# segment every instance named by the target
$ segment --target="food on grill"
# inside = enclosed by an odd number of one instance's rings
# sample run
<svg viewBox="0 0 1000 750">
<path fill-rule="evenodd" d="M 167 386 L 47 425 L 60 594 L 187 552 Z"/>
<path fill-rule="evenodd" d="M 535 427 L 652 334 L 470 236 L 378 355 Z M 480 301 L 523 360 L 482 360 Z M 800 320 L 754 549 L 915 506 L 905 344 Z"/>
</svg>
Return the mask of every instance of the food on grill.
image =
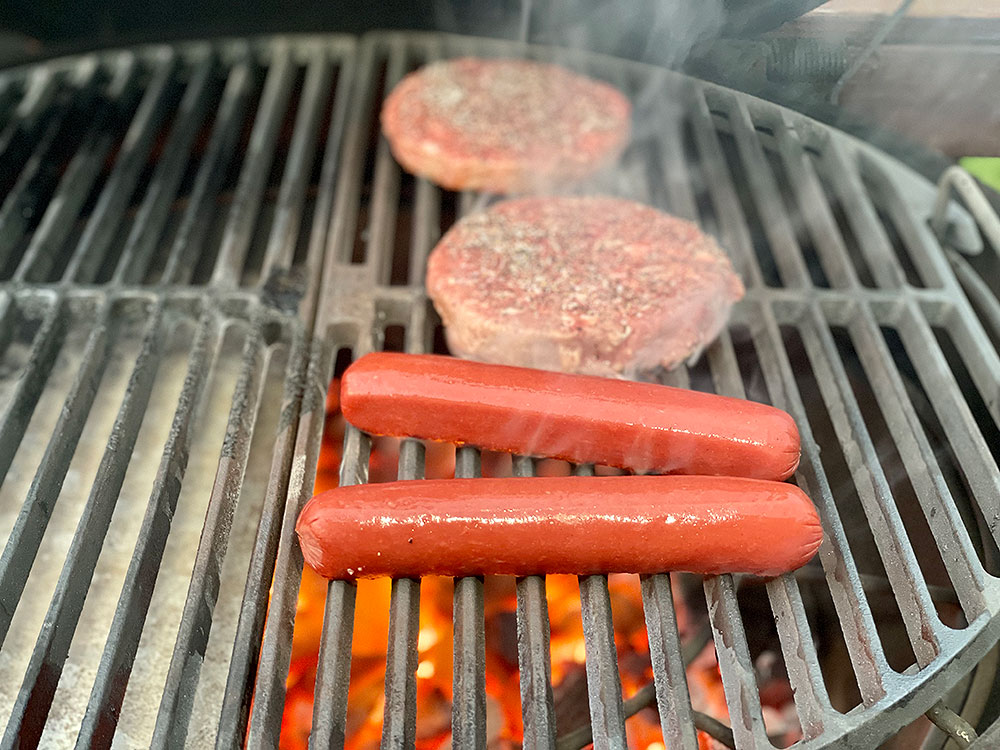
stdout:
<svg viewBox="0 0 1000 750">
<path fill-rule="evenodd" d="M 379 352 L 363 356 L 346 370 L 342 379 L 341 406 L 346 419 L 360 429 L 373 434 L 466 443 L 493 450 L 606 465 L 642 472 L 724 475 L 779 480 L 792 475 L 800 459 L 800 439 L 795 422 L 785 411 L 759 403 L 653 384 L 471 362 L 450 357 Z"/>
<path fill-rule="evenodd" d="M 611 197 L 533 197 L 506 201 L 461 220 L 448 231 L 429 257 L 426 288 L 444 322 L 449 347 L 454 354 L 481 361 L 599 375 L 631 375 L 660 366 L 671 367 L 697 354 L 723 328 L 732 304 L 743 295 L 743 287 L 722 249 L 693 224 L 640 204 Z"/>
<path fill-rule="evenodd" d="M 405 77 L 386 99 L 381 116 L 382 129 L 398 162 L 407 170 L 452 190 L 476 190 L 494 193 L 528 192 L 546 189 L 554 184 L 586 176 L 614 160 L 623 148 L 629 133 L 630 105 L 625 96 L 611 86 L 574 73 L 559 66 L 525 60 L 462 58 L 432 63 Z"/>
<path fill-rule="evenodd" d="M 822 540 L 822 527 L 812 502 L 793 484 L 729 477 L 622 476 L 618 477 L 584 477 L 426 480 L 343 487 L 315 496 L 303 509 L 296 527 L 306 563 L 327 578 L 556 574 L 653 573 L 677 570 L 704 574 L 739 573 L 773 576 L 801 567 L 814 555 Z"/>
</svg>

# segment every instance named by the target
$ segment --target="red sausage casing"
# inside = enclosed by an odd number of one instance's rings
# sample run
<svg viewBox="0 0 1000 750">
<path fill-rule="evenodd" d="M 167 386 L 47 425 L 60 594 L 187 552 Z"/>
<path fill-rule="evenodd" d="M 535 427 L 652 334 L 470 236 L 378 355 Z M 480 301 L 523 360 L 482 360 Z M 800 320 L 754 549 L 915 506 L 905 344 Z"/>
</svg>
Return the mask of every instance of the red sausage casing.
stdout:
<svg viewBox="0 0 1000 750">
<path fill-rule="evenodd" d="M 596 463 L 642 472 L 734 476 L 778 480 L 790 477 L 799 463 L 800 439 L 794 420 L 784 411 L 759 403 L 653 384 L 479 363 L 443 356 L 372 352 L 348 367 L 342 379 L 341 404 L 345 418 L 361 430 L 374 434 L 465 443 L 497 451 L 558 458 L 579 463 Z"/>
<path fill-rule="evenodd" d="M 692 476 L 645 476 L 528 478 L 420 480 L 335 488 L 310 499 L 300 515 L 296 528 L 306 562 L 326 578 L 388 577 L 551 574 L 654 573 L 677 570 L 704 574 L 741 573 L 772 576 L 799 568 L 814 555 L 822 539 L 822 527 L 812 502 L 793 484 L 739 478 Z"/>
</svg>

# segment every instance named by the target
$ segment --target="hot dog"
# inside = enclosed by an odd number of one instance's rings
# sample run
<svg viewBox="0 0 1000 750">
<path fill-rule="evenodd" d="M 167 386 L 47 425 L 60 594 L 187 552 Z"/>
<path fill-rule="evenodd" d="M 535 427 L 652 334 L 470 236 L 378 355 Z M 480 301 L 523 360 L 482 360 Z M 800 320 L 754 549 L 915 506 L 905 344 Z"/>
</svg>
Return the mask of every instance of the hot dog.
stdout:
<svg viewBox="0 0 1000 750">
<path fill-rule="evenodd" d="M 311 498 L 301 513 L 296 528 L 306 562 L 326 578 L 393 577 L 548 574 L 653 573 L 675 570 L 705 574 L 740 573 L 773 576 L 802 566 L 815 554 L 823 535 L 813 503 L 795 485 L 742 478 L 691 476 L 580 477 L 464 479 L 406 481 L 335 488 Z"/>
<path fill-rule="evenodd" d="M 558 458 L 580 463 L 596 463 L 642 472 L 732 476 L 777 480 L 790 477 L 799 463 L 800 443 L 797 427 L 789 414 L 768 405 L 660 385 L 479 363 L 442 356 L 372 352 L 348 367 L 342 379 L 341 404 L 345 419 L 368 433 L 464 443 L 499 451 Z"/>
</svg>

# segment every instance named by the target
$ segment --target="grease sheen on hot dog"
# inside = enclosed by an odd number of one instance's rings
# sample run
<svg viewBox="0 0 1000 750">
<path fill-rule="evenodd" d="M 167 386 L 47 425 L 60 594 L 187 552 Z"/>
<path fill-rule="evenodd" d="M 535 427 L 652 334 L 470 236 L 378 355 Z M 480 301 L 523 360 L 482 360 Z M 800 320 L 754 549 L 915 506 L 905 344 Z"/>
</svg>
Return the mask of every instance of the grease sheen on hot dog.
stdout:
<svg viewBox="0 0 1000 750">
<path fill-rule="evenodd" d="M 306 563 L 328 578 L 551 574 L 656 573 L 674 570 L 705 574 L 742 573 L 772 576 L 801 567 L 814 555 L 822 539 L 822 527 L 812 502 L 795 485 L 742 478 L 691 476 L 583 477 L 421 480 L 341 487 L 324 492 L 309 501 L 299 516 L 297 531 Z"/>
<path fill-rule="evenodd" d="M 794 420 L 784 411 L 759 403 L 653 384 L 480 363 L 436 355 L 414 355 L 382 352 L 365 355 L 347 369 L 342 379 L 341 402 L 345 418 L 360 429 L 375 434 L 465 443 L 493 450 L 613 466 L 639 472 L 734 476 L 778 480 L 790 477 L 799 463 L 800 439 Z"/>
</svg>

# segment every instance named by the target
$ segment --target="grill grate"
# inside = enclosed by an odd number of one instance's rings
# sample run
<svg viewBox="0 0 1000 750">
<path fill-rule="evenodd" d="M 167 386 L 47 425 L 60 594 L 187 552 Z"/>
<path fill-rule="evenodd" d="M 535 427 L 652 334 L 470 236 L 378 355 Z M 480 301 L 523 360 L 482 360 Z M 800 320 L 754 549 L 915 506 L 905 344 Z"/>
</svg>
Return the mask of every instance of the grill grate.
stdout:
<svg viewBox="0 0 1000 750">
<path fill-rule="evenodd" d="M 110 746 L 113 733 L 137 746 L 237 744 L 245 729 L 283 500 L 291 468 L 302 386 L 348 94 L 354 41 L 337 37 L 286 42 L 199 44 L 65 60 L 7 76 L 26 91 L 5 134 L 34 146 L 19 153 L 4 151 L 18 177 L 3 202 L 0 252 L 6 265 L 0 305 L 8 338 L 3 356 L 5 395 L 0 452 L 8 538 L 0 562 L 8 723 L 1 746 Z M 268 240 L 261 257 L 253 258 L 250 238 L 263 231 Z M 287 108 L 297 72 L 303 79 L 297 110 Z M 30 98 L 37 88 L 49 92 L 50 112 Z M 280 138 L 287 117 L 293 131 L 287 146 Z M 272 174 L 271 163 L 287 150 L 284 166 Z M 89 496 L 76 490 L 79 482 L 93 482 Z M 302 229 L 309 214 L 316 230 Z M 259 217 L 273 215 L 269 230 Z"/>
<path fill-rule="evenodd" d="M 0 695 L 10 717 L 1 746 L 110 746 L 113 738 L 139 746 L 277 747 L 302 563 L 293 522 L 311 493 L 322 437 L 326 391 L 341 349 L 358 355 L 383 346 L 388 328 L 402 327 L 406 351 L 431 350 L 437 321 L 421 289 L 424 260 L 443 228 L 485 199 L 469 193 L 456 197 L 402 173 L 374 129 L 381 98 L 410 68 L 454 54 L 521 54 L 524 47 L 438 35 L 374 34 L 361 40 L 311 37 L 157 47 L 62 60 L 1 75 L 0 161 L 8 178 L 0 215 L 0 524 L 6 540 L 0 564 Z M 749 291 L 700 364 L 665 374 L 665 382 L 767 401 L 791 412 L 800 426 L 805 454 L 797 477 L 823 515 L 826 538 L 812 574 L 829 592 L 862 703 L 848 714 L 835 710 L 807 611 L 803 579 L 789 574 L 765 585 L 807 747 L 873 746 L 937 702 L 996 642 L 1000 625 L 996 557 L 1000 472 L 980 424 L 999 422 L 1000 362 L 928 225 L 935 190 L 902 167 L 857 142 L 773 105 L 636 64 L 567 52 L 563 61 L 624 88 L 637 104 L 639 129 L 619 171 L 580 189 L 617 192 L 698 221 L 729 249 Z M 702 584 L 737 748 L 769 747 L 736 578 L 720 575 Z M 555 727 L 544 578 L 517 580 L 518 648 L 526 748 L 568 748 L 567 728 Z M 637 701 L 622 701 L 606 576 L 579 580 L 595 747 L 624 748 L 624 720 Z M 658 574 L 641 583 L 664 744 L 697 748 L 669 576 Z M 456 746 L 486 748 L 483 581 L 455 581 L 453 738 Z M 311 741 L 318 747 L 343 746 L 356 587 L 336 581 L 328 586 Z M 420 581 L 398 580 L 392 586 L 382 746 L 413 747 Z M 347 428 L 340 484 L 367 482 L 370 439 Z M 910 652 L 900 657 L 873 602 L 879 568 Z M 424 445 L 407 440 L 400 450 L 399 478 L 423 476 Z M 938 613 L 940 590 L 952 591 L 967 624 L 953 628 Z M 479 475 L 478 451 L 462 447 L 455 458 L 458 476 Z M 533 459 L 515 457 L 515 474 L 532 475 Z"/>
</svg>

